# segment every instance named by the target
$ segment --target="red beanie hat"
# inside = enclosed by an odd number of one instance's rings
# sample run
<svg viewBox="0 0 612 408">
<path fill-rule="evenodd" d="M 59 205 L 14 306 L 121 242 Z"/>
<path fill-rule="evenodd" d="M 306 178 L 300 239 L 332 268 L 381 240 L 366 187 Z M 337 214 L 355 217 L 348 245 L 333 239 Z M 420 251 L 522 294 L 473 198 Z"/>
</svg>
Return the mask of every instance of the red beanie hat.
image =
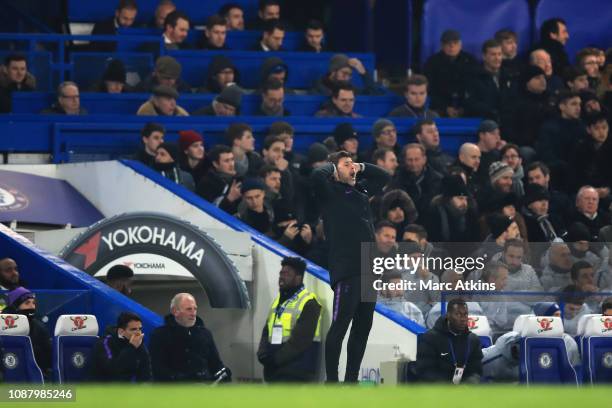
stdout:
<svg viewBox="0 0 612 408">
<path fill-rule="evenodd" d="M 198 142 L 203 142 L 203 138 L 200 133 L 193 130 L 186 130 L 182 131 L 179 131 L 179 139 L 178 143 L 181 151 L 187 150 L 193 143 Z"/>
</svg>

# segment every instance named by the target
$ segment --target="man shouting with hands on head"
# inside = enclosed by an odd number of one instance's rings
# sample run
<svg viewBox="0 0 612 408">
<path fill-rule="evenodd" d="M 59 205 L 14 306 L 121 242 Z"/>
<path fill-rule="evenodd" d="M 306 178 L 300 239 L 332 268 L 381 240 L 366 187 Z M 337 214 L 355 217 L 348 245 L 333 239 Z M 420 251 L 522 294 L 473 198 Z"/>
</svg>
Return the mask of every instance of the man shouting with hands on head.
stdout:
<svg viewBox="0 0 612 408">
<path fill-rule="evenodd" d="M 362 299 L 360 256 L 362 242 L 375 242 L 373 219 L 369 203 L 369 197 L 380 193 L 391 177 L 388 172 L 378 166 L 366 163 L 354 163 L 349 152 L 340 151 L 329 156 L 329 163 L 314 170 L 312 174 L 313 187 L 322 212 L 325 235 L 329 242 L 329 261 L 330 283 L 334 293 L 334 300 L 331 326 L 326 339 L 325 352 L 327 382 L 338 382 L 338 366 L 342 343 L 351 320 L 352 326 L 347 345 L 347 362 L 345 382 L 357 382 L 360 366 L 365 350 L 372 323 L 376 297 L 373 287 L 364 287 L 365 299 Z"/>
</svg>

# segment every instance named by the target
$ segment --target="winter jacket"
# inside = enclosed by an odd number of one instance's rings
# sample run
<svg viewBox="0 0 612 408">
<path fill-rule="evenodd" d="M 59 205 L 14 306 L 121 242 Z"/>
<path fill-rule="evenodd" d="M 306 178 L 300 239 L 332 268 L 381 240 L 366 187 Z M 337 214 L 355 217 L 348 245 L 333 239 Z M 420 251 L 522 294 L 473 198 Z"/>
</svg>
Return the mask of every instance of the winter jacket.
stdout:
<svg viewBox="0 0 612 408">
<path fill-rule="evenodd" d="M 417 348 L 417 373 L 420 379 L 425 382 L 438 382 L 451 383 L 453 378 L 456 366 L 463 366 L 464 370 L 461 383 L 478 383 L 482 374 L 482 360 L 483 356 L 479 337 L 468 330 L 462 333 L 455 333 L 450 330 L 445 316 L 441 316 L 436 322 L 433 328 L 419 337 Z M 465 353 L 469 350 L 469 354 Z"/>
<path fill-rule="evenodd" d="M 430 82 L 429 93 L 431 100 L 430 108 L 445 115 L 447 107 L 451 106 L 456 107 L 462 106 L 466 88 L 466 85 L 471 74 L 477 67 L 477 60 L 470 54 L 462 50 L 455 59 L 452 59 L 440 51 L 429 58 L 426 62 L 424 68 L 424 74 Z"/>
<path fill-rule="evenodd" d="M 330 163 L 314 170 L 311 177 L 316 199 L 319 203 L 323 216 L 325 235 L 330 245 L 330 256 L 329 260 L 330 282 L 333 288 L 338 281 L 351 277 L 360 276 L 360 255 L 362 242 L 375 242 L 373 219 L 368 198 L 381 192 L 391 176 L 384 169 L 368 163 L 364 163 L 364 171 L 358 174 L 358 182 L 354 187 L 333 179 L 334 166 Z"/>
<path fill-rule="evenodd" d="M 154 380 L 162 382 L 208 382 L 213 380 L 216 373 L 224 367 L 220 357 L 211 332 L 205 327 L 203 321 L 197 316 L 195 326 L 187 328 L 178 324 L 172 314 L 165 316 L 164 325 L 155 329 L 152 334 L 150 342 L 151 361 Z"/>
<path fill-rule="evenodd" d="M 128 339 L 119 337 L 117 332 L 117 328 L 114 327 L 109 329 L 104 337 L 98 339 L 92 350 L 90 361 L 90 377 L 92 381 L 99 382 L 141 382 L 150 381 L 152 377 L 150 359 L 148 350 L 144 342 L 137 348 L 131 345 Z"/>
<path fill-rule="evenodd" d="M 136 114 L 140 116 L 166 116 L 158 110 L 153 103 L 151 99 L 140 106 Z M 188 112 L 180 106 L 176 105 L 176 109 L 172 116 L 189 116 Z"/>
</svg>

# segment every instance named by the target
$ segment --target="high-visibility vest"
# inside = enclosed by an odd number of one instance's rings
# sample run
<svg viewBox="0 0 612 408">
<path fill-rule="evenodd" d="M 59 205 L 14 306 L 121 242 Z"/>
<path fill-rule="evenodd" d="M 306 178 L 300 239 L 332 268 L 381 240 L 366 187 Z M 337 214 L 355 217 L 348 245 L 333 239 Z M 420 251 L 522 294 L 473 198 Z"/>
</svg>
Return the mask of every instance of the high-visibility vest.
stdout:
<svg viewBox="0 0 612 408">
<path fill-rule="evenodd" d="M 286 306 L 279 317 L 275 314 L 279 305 L 280 295 L 277 296 L 271 307 L 269 317 L 267 322 L 268 334 L 268 339 L 271 344 L 272 339 L 273 327 L 276 325 L 282 325 L 282 343 L 288 341 L 291 336 L 292 330 L 300 316 L 306 303 L 313 299 L 320 305 L 315 294 L 311 293 L 304 288 L 302 288 L 297 295 L 293 296 L 281 306 Z M 321 342 L 320 329 L 321 314 L 319 316 L 313 341 L 317 342 Z"/>
</svg>

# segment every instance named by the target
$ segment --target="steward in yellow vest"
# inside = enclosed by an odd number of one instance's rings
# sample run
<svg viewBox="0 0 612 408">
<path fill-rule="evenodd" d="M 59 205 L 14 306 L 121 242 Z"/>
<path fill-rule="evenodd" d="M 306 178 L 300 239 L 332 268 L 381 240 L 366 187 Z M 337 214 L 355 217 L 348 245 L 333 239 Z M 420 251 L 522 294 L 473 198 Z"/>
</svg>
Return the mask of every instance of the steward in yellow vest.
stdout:
<svg viewBox="0 0 612 408">
<path fill-rule="evenodd" d="M 282 267 L 279 276 L 279 294 L 271 306 L 267 321 L 263 330 L 257 355 L 260 362 L 264 367 L 264 381 L 269 382 L 307 382 L 316 380 L 320 349 L 320 324 L 321 306 L 314 294 L 305 289 L 303 282 L 306 265 L 302 258 L 292 257 L 285 257 L 281 263 Z"/>
</svg>

